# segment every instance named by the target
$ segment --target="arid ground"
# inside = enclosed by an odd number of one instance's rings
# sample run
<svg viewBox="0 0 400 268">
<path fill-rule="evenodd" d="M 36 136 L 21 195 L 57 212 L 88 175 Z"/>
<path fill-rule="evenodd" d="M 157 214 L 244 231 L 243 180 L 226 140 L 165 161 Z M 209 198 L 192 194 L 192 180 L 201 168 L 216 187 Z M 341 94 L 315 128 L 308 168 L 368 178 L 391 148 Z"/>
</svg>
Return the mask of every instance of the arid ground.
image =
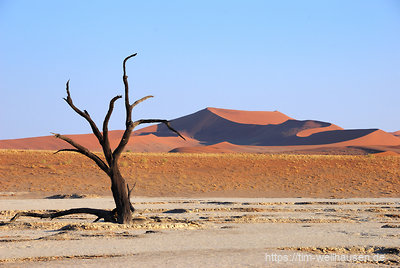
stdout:
<svg viewBox="0 0 400 268">
<path fill-rule="evenodd" d="M 56 154 L 50 151 L 1 150 L 0 155 L 0 265 L 7 267 L 69 267 L 74 266 L 97 267 L 289 267 L 352 267 L 357 264 L 363 267 L 387 267 L 400 265 L 400 156 L 354 155 L 225 154 L 123 153 L 120 163 L 123 174 L 132 186 L 136 181 L 132 202 L 136 209 L 133 225 L 122 225 L 99 222 L 93 223 L 94 217 L 87 215 L 72 215 L 52 220 L 22 217 L 10 223 L 12 216 L 21 211 L 41 212 L 80 207 L 110 209 L 114 207 L 107 177 L 89 160 L 77 154 L 67 152 Z"/>
<path fill-rule="evenodd" d="M 157 153 L 123 153 L 120 163 L 123 174 L 130 185 L 136 184 L 134 195 L 153 197 L 167 196 L 184 197 L 281 197 L 351 198 L 358 197 L 400 197 L 400 157 L 392 156 L 362 155 L 358 156 L 344 155 L 277 155 L 255 154 L 189 154 Z M 15 191 L 14 197 L 20 198 L 23 194 L 29 197 L 44 197 L 56 194 L 91 194 L 111 196 L 109 178 L 89 159 L 76 153 L 64 152 L 56 154 L 52 151 L 34 151 L 0 150 L 0 178 L 2 195 L 10 198 Z"/>
</svg>

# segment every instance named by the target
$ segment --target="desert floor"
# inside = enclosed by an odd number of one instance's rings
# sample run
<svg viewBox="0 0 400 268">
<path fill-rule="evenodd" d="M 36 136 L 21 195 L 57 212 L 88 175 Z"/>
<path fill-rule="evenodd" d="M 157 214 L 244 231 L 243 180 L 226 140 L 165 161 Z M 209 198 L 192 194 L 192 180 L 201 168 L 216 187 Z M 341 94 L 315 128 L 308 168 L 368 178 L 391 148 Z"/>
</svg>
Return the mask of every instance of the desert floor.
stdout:
<svg viewBox="0 0 400 268">
<path fill-rule="evenodd" d="M 132 201 L 136 209 L 134 225 L 121 225 L 98 222 L 92 223 L 95 218 L 88 215 L 73 215 L 52 220 L 22 217 L 11 223 L 10 218 L 20 211 L 33 211 L 40 212 L 81 207 L 111 209 L 115 206 L 109 192 L 108 180 L 90 161 L 76 154 L 32 151 L 4 151 L 0 152 L 0 266 L 10 267 L 61 266 L 108 267 L 307 267 L 353 267 L 386 267 L 400 265 L 400 157 L 354 156 L 253 155 L 247 154 L 143 154 L 125 153 L 121 159 L 121 168 L 129 183 L 137 183 Z"/>
<path fill-rule="evenodd" d="M 304 197 L 331 198 L 366 197 L 400 197 L 400 157 L 396 156 L 352 155 L 276 155 L 254 154 L 199 154 L 147 153 L 124 153 L 120 160 L 121 171 L 130 186 L 136 182 L 134 196 L 160 197 L 164 196 L 177 197 Z M 1 194 L 5 197 L 44 197 L 54 194 L 93 194 L 103 196 L 111 196 L 109 178 L 90 159 L 75 153 L 66 152 L 55 154 L 49 151 L 36 151 L 0 150 L 0 172 Z"/>
<path fill-rule="evenodd" d="M 351 267 L 356 264 L 371 267 L 399 265 L 400 261 L 399 251 L 400 199 L 389 198 L 363 199 L 250 198 L 136 198 L 132 200 L 137 209 L 133 225 L 121 225 L 105 223 L 90 223 L 96 218 L 83 215 L 66 216 L 55 220 L 20 218 L 12 223 L 7 222 L 17 211 L 26 210 L 63 209 L 81 206 L 99 208 L 113 208 L 112 198 L 98 198 L 96 199 L 50 199 L 0 200 L 0 264 L 9 267 L 28 267 L 37 266 L 58 267 L 62 266 L 107 267 L 268 267 L 272 266 L 287 267 L 331 267 L 337 265 L 341 267 Z M 323 257 L 329 259 L 317 259 Z"/>
</svg>

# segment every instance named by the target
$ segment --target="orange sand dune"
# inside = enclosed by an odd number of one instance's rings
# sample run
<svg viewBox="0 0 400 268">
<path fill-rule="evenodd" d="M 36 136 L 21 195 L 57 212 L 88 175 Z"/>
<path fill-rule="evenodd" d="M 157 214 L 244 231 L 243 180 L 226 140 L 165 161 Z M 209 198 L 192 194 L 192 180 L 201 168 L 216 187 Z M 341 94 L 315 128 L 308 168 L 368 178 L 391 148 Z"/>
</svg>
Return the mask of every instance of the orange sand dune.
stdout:
<svg viewBox="0 0 400 268">
<path fill-rule="evenodd" d="M 255 124 L 259 125 L 276 124 L 280 124 L 290 119 L 293 119 L 278 111 L 247 111 L 235 110 L 215 108 L 209 107 L 207 110 L 223 118 L 233 122 L 244 124 Z"/>
<path fill-rule="evenodd" d="M 395 136 L 400 137 L 400 131 L 395 131 L 397 132 L 391 132 L 391 134 L 393 134 Z"/>
<path fill-rule="evenodd" d="M 205 146 L 183 147 L 179 147 L 172 150 L 169 152 L 190 153 L 230 153 L 247 152 L 247 146 L 241 146 L 232 144 L 228 142 L 222 142 L 217 144 Z"/>
<path fill-rule="evenodd" d="M 371 133 L 376 130 L 340 130 L 340 128 L 329 123 L 311 120 L 306 120 L 302 121 L 290 119 L 280 124 L 270 124 L 266 125 L 246 124 L 234 122 L 226 119 L 212 112 L 214 108 L 208 108 L 187 116 L 176 119 L 171 121 L 171 125 L 186 136 L 197 140 L 203 145 L 211 145 L 225 141 L 236 145 L 255 146 L 283 146 L 306 145 L 319 145 L 336 143 L 356 139 Z M 159 137 L 167 137 L 173 135 L 165 126 L 159 125 L 156 132 L 152 132 Z M 299 138 L 298 134 L 305 130 L 318 128 L 314 134 Z M 335 132 L 333 131 L 321 131 L 321 128 L 331 127 L 330 129 L 336 128 Z M 218 113 L 222 113 L 222 109 L 218 109 Z M 248 115 L 254 112 L 247 112 Z"/>
<path fill-rule="evenodd" d="M 169 152 L 176 153 L 237 153 L 254 153 L 258 154 L 262 153 L 273 154 L 299 154 L 312 155 L 316 154 L 321 155 L 366 155 L 370 154 L 391 155 L 395 156 L 400 154 L 400 148 L 395 148 L 388 146 L 350 146 L 320 145 L 286 146 L 242 146 L 226 143 L 221 143 L 219 144 L 205 146 L 183 147 L 179 147 L 172 150 Z M 229 144 L 229 146 L 225 145 Z"/>
<path fill-rule="evenodd" d="M 399 154 L 395 152 L 391 151 L 387 151 L 378 153 L 374 154 L 377 156 L 399 156 Z"/>
<path fill-rule="evenodd" d="M 185 141 L 178 137 L 165 137 L 161 138 L 151 134 L 141 136 L 132 136 L 125 148 L 127 151 L 138 152 L 167 152 L 177 147 L 184 146 L 193 146 L 198 145 L 198 141 L 188 138 Z M 53 136 L 44 136 L 40 137 L 10 140 L 0 140 L 0 149 L 17 149 L 40 150 L 58 150 L 66 148 L 73 148 L 72 146 L 62 140 L 58 139 Z M 93 151 L 100 151 L 102 150 L 96 138 L 93 134 L 81 134 L 77 135 L 66 135 L 78 143 Z M 110 144 L 112 148 L 116 148 L 122 136 L 123 131 L 118 130 L 116 131 L 110 131 L 109 134 Z"/>
<path fill-rule="evenodd" d="M 1 140 L 0 141 L 0 148 L 3 149 L 24 149 L 31 150 L 29 149 L 40 150 L 56 150 L 64 148 L 66 148 L 63 142 L 59 140 L 52 136 L 43 136 L 41 137 L 36 137 L 19 139 Z"/>
<path fill-rule="evenodd" d="M 53 136 L 44 136 L 42 137 L 37 137 L 20 139 L 8 140 L 0 140 L 0 149 L 19 149 L 42 150 L 57 150 L 65 148 L 74 148 L 66 142 L 62 140 L 58 139 Z M 76 134 L 72 135 L 63 135 L 71 138 L 76 142 L 84 146 L 90 150 L 100 151 L 101 148 L 96 138 L 93 134 Z M 110 131 L 110 144 L 115 147 L 117 144 L 117 137 L 121 136 L 123 132 L 121 131 Z"/>
<path fill-rule="evenodd" d="M 319 127 L 311 128 L 301 131 L 296 134 L 296 136 L 301 137 L 307 137 L 313 134 L 326 131 L 337 130 L 342 130 L 344 129 L 340 127 L 333 124 L 330 125 L 326 127 Z"/>
<path fill-rule="evenodd" d="M 400 155 L 400 145 L 392 146 L 394 144 L 399 144 L 399 139 L 381 130 L 376 130 L 376 131 L 357 139 L 332 144 L 312 145 L 279 146 L 242 146 L 231 144 L 227 142 L 206 146 L 186 147 L 176 148 L 170 152 L 194 153 L 223 152 L 250 153 L 297 153 L 312 154 L 316 153 L 325 154 L 369 154 L 374 153 L 382 155 Z"/>
<path fill-rule="evenodd" d="M 186 146 L 195 146 L 199 144 L 198 141 L 190 138 L 186 138 L 186 141 L 178 137 L 164 137 L 160 138 L 152 134 L 150 134 L 143 136 L 133 136 L 128 143 L 125 150 L 135 152 L 168 152 L 177 147 Z"/>
<path fill-rule="evenodd" d="M 346 146 L 352 146 L 359 145 L 357 146 L 378 145 L 384 145 L 389 146 L 400 145 L 400 138 L 394 136 L 382 130 L 377 130 L 369 134 L 356 139 L 338 143 L 335 145 Z"/>
<path fill-rule="evenodd" d="M 381 130 L 373 129 L 361 129 L 345 130 L 331 123 L 312 120 L 295 120 L 279 112 L 245 111 L 211 108 L 207 108 L 196 112 L 170 121 L 172 126 L 186 137 L 186 141 L 181 139 L 164 125 L 154 125 L 135 131 L 125 150 L 137 152 L 245 152 L 259 153 L 321 150 L 325 152 L 330 150 L 337 152 L 342 150 L 325 149 L 327 147 L 337 147 L 344 148 L 352 146 L 385 146 L 390 148 L 375 150 L 379 152 L 390 150 L 397 153 L 395 146 L 400 146 L 400 138 Z M 72 148 L 67 143 L 51 136 L 0 141 L 0 149 L 21 149 L 54 150 L 65 148 Z M 81 135 L 67 135 L 80 144 L 94 151 L 101 151 L 98 141 L 91 133 Z M 121 130 L 109 131 L 110 143 L 113 148 L 117 146 L 123 133 Z M 364 151 L 371 151 L 365 147 Z"/>
</svg>

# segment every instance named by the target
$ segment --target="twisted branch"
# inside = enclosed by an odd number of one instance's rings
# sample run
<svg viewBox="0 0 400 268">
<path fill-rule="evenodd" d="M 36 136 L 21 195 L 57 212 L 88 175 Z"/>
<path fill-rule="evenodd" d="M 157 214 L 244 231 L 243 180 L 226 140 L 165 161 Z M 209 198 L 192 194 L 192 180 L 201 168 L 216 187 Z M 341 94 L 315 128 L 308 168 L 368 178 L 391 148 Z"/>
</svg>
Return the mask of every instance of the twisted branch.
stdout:
<svg viewBox="0 0 400 268">
<path fill-rule="evenodd" d="M 114 108 L 114 103 L 119 99 L 123 97 L 119 95 L 110 100 L 109 108 L 104 120 L 103 125 L 103 142 L 102 146 L 105 157 L 110 167 L 112 165 L 113 161 L 113 157 L 109 141 L 108 132 L 108 124 L 112 113 Z"/>
<path fill-rule="evenodd" d="M 65 141 L 77 149 L 63 149 L 56 152 L 56 153 L 62 151 L 71 151 L 80 153 L 86 156 L 94 161 L 102 170 L 108 174 L 110 170 L 110 168 L 103 161 L 103 160 L 93 153 L 91 152 L 85 147 L 77 143 L 71 139 L 65 136 L 56 133 L 52 133 L 55 137 L 61 139 Z"/>
<path fill-rule="evenodd" d="M 99 219 L 103 218 L 105 222 L 110 222 L 115 223 L 117 222 L 113 211 L 99 209 L 87 208 L 75 208 L 67 210 L 50 213 L 42 213 L 26 212 L 22 212 L 16 213 L 13 218 L 10 219 L 10 223 L 16 221 L 19 217 L 23 217 L 23 216 L 27 217 L 48 218 L 52 219 L 63 216 L 74 214 L 89 214 L 94 215 L 98 217 L 95 221 L 96 223 Z"/>
<path fill-rule="evenodd" d="M 151 95 L 147 96 L 146 96 L 134 102 L 131 106 L 131 110 L 137 105 L 142 102 L 150 98 L 151 98 L 155 97 Z"/>
<path fill-rule="evenodd" d="M 112 155 L 114 161 L 117 161 L 119 157 L 129 140 L 131 134 L 134 127 L 132 123 L 132 110 L 134 106 L 130 105 L 129 98 L 129 90 L 128 77 L 126 74 L 126 62 L 131 58 L 137 55 L 137 53 L 135 53 L 125 58 L 123 62 L 123 80 L 125 92 L 125 99 L 126 119 L 126 123 L 125 121 L 126 128 L 118 146 L 117 147 L 114 151 Z"/>
<path fill-rule="evenodd" d="M 129 184 L 127 184 L 128 196 L 130 207 L 131 212 L 133 213 L 135 210 L 133 206 L 130 201 L 131 195 L 132 190 L 135 188 L 136 184 L 136 181 L 131 189 L 130 187 L 129 189 Z"/>
<path fill-rule="evenodd" d="M 161 119 L 142 119 L 134 122 L 133 124 L 135 127 L 141 124 L 152 123 L 162 123 L 166 125 L 170 130 L 174 132 L 180 137 L 184 140 L 186 140 L 181 134 L 170 125 L 170 121 Z"/>
<path fill-rule="evenodd" d="M 74 105 L 70 94 L 69 87 L 69 79 L 66 84 L 66 86 L 67 98 L 63 98 L 74 111 L 87 120 L 90 125 L 93 132 L 101 144 L 103 140 L 103 137 L 97 126 L 91 118 L 88 112 L 85 109 L 83 112 L 78 108 Z"/>
<path fill-rule="evenodd" d="M 79 154 L 79 150 L 75 149 L 61 149 L 57 151 L 53 154 L 56 154 L 60 152 L 78 152 Z"/>
</svg>

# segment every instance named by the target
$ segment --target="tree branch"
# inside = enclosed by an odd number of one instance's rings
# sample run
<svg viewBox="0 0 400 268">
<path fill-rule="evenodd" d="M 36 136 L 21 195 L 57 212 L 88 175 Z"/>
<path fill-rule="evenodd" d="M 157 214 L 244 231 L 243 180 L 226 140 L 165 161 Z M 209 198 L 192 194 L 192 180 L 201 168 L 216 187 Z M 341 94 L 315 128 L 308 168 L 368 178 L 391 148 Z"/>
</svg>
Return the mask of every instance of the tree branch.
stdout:
<svg viewBox="0 0 400 268">
<path fill-rule="evenodd" d="M 128 196 L 130 207 L 131 212 L 134 213 L 135 210 L 133 206 L 130 201 L 131 195 L 132 190 L 135 188 L 137 182 L 135 182 L 132 188 L 129 188 L 129 184 L 127 184 Z"/>
<path fill-rule="evenodd" d="M 130 123 L 127 127 L 123 135 L 119 144 L 115 150 L 114 149 L 113 156 L 115 162 L 119 157 L 129 140 L 131 134 L 135 126 L 134 125 L 131 121 Z"/>
<path fill-rule="evenodd" d="M 114 108 L 114 102 L 123 97 L 120 95 L 117 96 L 110 100 L 109 108 L 104 120 L 103 125 L 103 136 L 106 131 L 107 134 L 108 130 L 108 123 Z"/>
<path fill-rule="evenodd" d="M 20 217 L 24 216 L 29 217 L 45 218 L 49 218 L 51 219 L 63 216 L 74 214 L 89 214 L 94 215 L 98 217 L 95 221 L 97 221 L 103 217 L 105 222 L 111 222 L 115 223 L 117 222 L 114 214 L 113 211 L 99 209 L 87 208 L 75 208 L 67 210 L 50 213 L 42 213 L 26 212 L 22 212 L 16 213 L 13 218 L 10 219 L 10 223 L 15 221 Z"/>
<path fill-rule="evenodd" d="M 100 144 L 102 144 L 103 140 L 103 136 L 94 122 L 91 118 L 88 112 L 85 109 L 83 112 L 78 108 L 74 105 L 70 94 L 69 87 L 69 79 L 66 84 L 66 86 L 67 98 L 63 98 L 74 111 L 87 120 L 90 125 L 92 130 L 94 134 L 97 138 L 98 139 Z"/>
<path fill-rule="evenodd" d="M 131 58 L 137 55 L 137 53 L 135 53 L 125 58 L 123 62 L 123 80 L 125 91 L 125 98 L 126 116 L 126 128 L 128 128 L 131 122 L 131 115 L 132 109 L 129 100 L 129 90 L 128 77 L 126 74 L 126 62 Z"/>
<path fill-rule="evenodd" d="M 135 53 L 125 58 L 123 62 L 123 76 L 126 76 L 126 64 L 127 60 L 128 60 L 133 57 L 137 55 L 137 53 Z"/>
<path fill-rule="evenodd" d="M 126 123 L 125 121 L 126 128 L 118 146 L 117 147 L 114 151 L 112 155 L 112 156 L 115 162 L 118 159 L 124 148 L 128 142 L 132 131 L 134 127 L 132 121 L 132 113 L 133 105 L 130 105 L 129 98 L 129 90 L 128 77 L 126 74 L 126 64 L 127 60 L 137 55 L 137 53 L 135 53 L 125 58 L 123 62 L 123 80 L 125 91 L 125 99 L 126 119 Z"/>
<path fill-rule="evenodd" d="M 103 125 L 103 143 L 102 145 L 104 154 L 109 165 L 110 167 L 112 164 L 113 158 L 111 148 L 109 143 L 108 130 L 108 124 L 112 113 L 114 108 L 114 103 L 119 99 L 123 97 L 120 95 L 117 96 L 110 100 L 109 108 L 104 120 Z"/>
<path fill-rule="evenodd" d="M 56 154 L 60 152 L 78 152 L 79 154 L 79 150 L 75 149 L 61 149 L 57 151 L 53 154 Z"/>
<path fill-rule="evenodd" d="M 125 88 L 125 97 L 126 119 L 126 128 L 122 137 L 119 144 L 112 154 L 114 161 L 117 161 L 122 152 L 129 140 L 132 132 L 135 127 L 141 124 L 148 123 L 163 123 L 171 130 L 176 133 L 180 137 L 185 140 L 185 139 L 178 131 L 173 128 L 167 120 L 155 119 L 137 120 L 139 121 L 132 122 L 132 111 L 133 107 L 147 99 L 153 96 L 147 96 L 140 99 L 136 101 L 130 106 L 129 99 L 129 91 L 128 78 L 126 74 L 126 64 L 127 60 L 137 55 L 137 52 L 125 58 L 123 62 L 123 81 Z"/>
<path fill-rule="evenodd" d="M 71 139 L 65 136 L 56 133 L 52 133 L 55 137 L 61 139 L 65 141 L 71 145 L 76 148 L 76 150 L 72 149 L 63 149 L 58 151 L 73 151 L 78 152 L 88 157 L 94 161 L 102 170 L 108 174 L 109 174 L 110 168 L 103 161 L 103 160 L 83 146 L 77 143 Z"/>
<path fill-rule="evenodd" d="M 141 124 L 154 123 L 162 123 L 166 125 L 170 130 L 174 132 L 180 137 L 184 140 L 186 140 L 181 134 L 170 125 L 170 121 L 161 119 L 142 119 L 134 122 L 133 124 L 135 127 Z"/>
<path fill-rule="evenodd" d="M 151 95 L 147 96 L 146 96 L 134 102 L 131 106 L 131 110 L 137 105 L 142 102 L 150 98 L 151 98 L 155 97 Z"/>
</svg>

